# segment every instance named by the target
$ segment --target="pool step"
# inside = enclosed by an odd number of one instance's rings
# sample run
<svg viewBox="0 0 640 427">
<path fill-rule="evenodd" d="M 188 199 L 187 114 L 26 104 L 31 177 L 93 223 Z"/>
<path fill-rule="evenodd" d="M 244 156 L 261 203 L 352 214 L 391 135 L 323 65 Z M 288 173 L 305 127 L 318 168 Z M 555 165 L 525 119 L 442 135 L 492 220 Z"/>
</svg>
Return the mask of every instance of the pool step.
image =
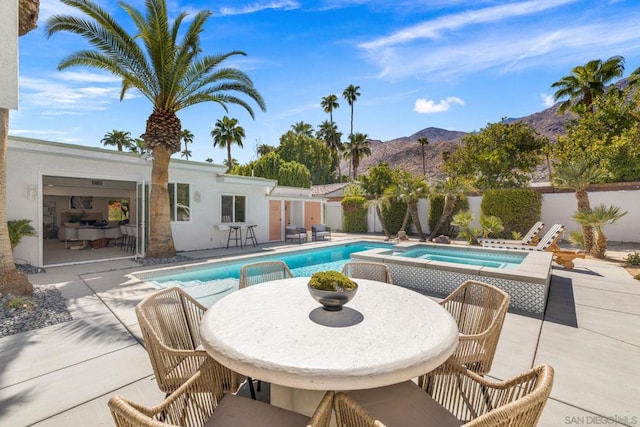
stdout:
<svg viewBox="0 0 640 427">
<path fill-rule="evenodd" d="M 207 307 L 211 306 L 216 301 L 225 295 L 235 291 L 238 289 L 238 279 L 229 278 L 227 279 L 214 280 L 205 282 L 199 281 L 195 281 L 183 282 L 184 288 L 187 293 L 196 299 L 202 304 Z M 199 284 L 193 283 L 195 282 L 199 282 Z"/>
</svg>

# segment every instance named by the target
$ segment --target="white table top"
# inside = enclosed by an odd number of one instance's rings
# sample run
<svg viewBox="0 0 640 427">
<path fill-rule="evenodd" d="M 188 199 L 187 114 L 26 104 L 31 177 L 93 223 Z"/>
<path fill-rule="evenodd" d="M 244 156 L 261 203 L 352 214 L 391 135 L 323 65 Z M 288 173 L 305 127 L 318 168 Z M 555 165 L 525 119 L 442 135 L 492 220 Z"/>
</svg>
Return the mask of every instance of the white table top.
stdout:
<svg viewBox="0 0 640 427">
<path fill-rule="evenodd" d="M 377 387 L 401 382 L 430 371 L 444 362 L 454 351 L 458 343 L 458 330 L 454 320 L 445 309 L 429 298 L 402 287 L 368 280 L 355 279 L 359 286 L 356 296 L 345 307 L 362 313 L 363 321 L 352 326 L 342 327 L 323 326 L 311 320 L 308 314 L 321 306 L 310 295 L 307 288 L 308 278 L 303 277 L 263 283 L 243 289 L 226 296 L 214 304 L 203 317 L 201 327 L 202 344 L 210 355 L 224 365 L 241 374 L 284 386 L 310 390 L 345 390 Z"/>
</svg>

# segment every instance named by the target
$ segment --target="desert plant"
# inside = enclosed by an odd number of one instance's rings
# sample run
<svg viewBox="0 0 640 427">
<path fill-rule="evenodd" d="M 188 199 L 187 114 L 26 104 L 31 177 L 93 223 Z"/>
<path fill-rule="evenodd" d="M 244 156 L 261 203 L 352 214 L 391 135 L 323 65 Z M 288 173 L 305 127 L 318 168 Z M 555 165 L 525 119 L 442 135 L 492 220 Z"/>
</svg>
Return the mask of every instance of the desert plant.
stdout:
<svg viewBox="0 0 640 427">
<path fill-rule="evenodd" d="M 579 248 L 584 248 L 584 235 L 582 231 L 583 230 L 574 230 L 569 233 L 567 239 L 571 245 L 572 247 Z"/>
<path fill-rule="evenodd" d="M 480 215 L 480 223 L 482 230 L 482 235 L 485 239 L 491 235 L 497 235 L 503 231 L 504 227 L 500 218 L 495 216 L 487 215 Z"/>
<path fill-rule="evenodd" d="M 331 271 L 318 272 L 313 274 L 309 282 L 309 286 L 315 289 L 320 290 L 339 292 L 350 291 L 357 288 L 357 284 L 353 281 L 343 274 L 337 271 L 329 270 Z"/>
<path fill-rule="evenodd" d="M 513 240 L 522 240 L 523 238 L 523 236 L 521 232 L 516 230 L 514 230 L 511 232 L 511 236 Z"/>
<path fill-rule="evenodd" d="M 601 204 L 592 209 L 578 211 L 572 217 L 579 223 L 586 226 L 593 227 L 596 235 L 594 246 L 590 254 L 597 258 L 604 258 L 606 250 L 606 237 L 603 231 L 604 226 L 613 223 L 628 213 L 628 211 L 620 212 L 620 207 L 614 206 L 608 206 Z"/>
<path fill-rule="evenodd" d="M 15 310 L 19 309 L 32 310 L 35 308 L 34 302 L 30 299 L 24 297 L 12 295 L 9 299 L 5 304 L 5 309 L 11 309 Z"/>
<path fill-rule="evenodd" d="M 453 216 L 451 223 L 454 226 L 459 227 L 460 231 L 458 235 L 463 238 L 467 240 L 471 244 L 478 244 L 478 238 L 482 235 L 482 230 L 478 228 L 474 228 L 470 225 L 474 219 L 473 215 L 471 211 L 468 210 L 459 212 Z"/>
<path fill-rule="evenodd" d="M 36 237 L 37 233 L 34 227 L 30 225 L 31 220 L 27 219 L 22 219 L 18 220 L 10 220 L 7 222 L 9 234 L 10 245 L 12 250 L 19 244 L 23 237 Z"/>
<path fill-rule="evenodd" d="M 626 263 L 630 265 L 639 266 L 640 266 L 640 252 L 636 251 L 632 254 L 628 254 L 625 259 Z"/>
</svg>

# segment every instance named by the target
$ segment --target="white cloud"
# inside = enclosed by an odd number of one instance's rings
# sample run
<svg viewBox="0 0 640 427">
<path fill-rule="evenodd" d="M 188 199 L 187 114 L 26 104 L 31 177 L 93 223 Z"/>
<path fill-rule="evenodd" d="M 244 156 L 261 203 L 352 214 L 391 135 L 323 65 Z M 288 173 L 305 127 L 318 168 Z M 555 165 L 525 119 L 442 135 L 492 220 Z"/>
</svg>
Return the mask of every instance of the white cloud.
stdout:
<svg viewBox="0 0 640 427">
<path fill-rule="evenodd" d="M 541 96 L 543 102 L 543 106 L 547 108 L 548 108 L 552 107 L 555 103 L 554 97 L 551 95 L 542 93 Z"/>
<path fill-rule="evenodd" d="M 63 71 L 59 73 L 56 76 L 62 80 L 76 82 L 108 83 L 119 83 L 121 79 L 111 74 L 99 73 L 95 73 L 84 71 L 77 72 L 69 71 Z"/>
<path fill-rule="evenodd" d="M 447 98 L 436 103 L 434 100 L 429 100 L 422 98 L 416 100 L 415 103 L 414 111 L 420 114 L 432 114 L 437 113 L 444 112 L 449 110 L 453 104 L 457 104 L 463 106 L 465 105 L 464 101 L 457 97 L 447 97 Z"/>
<path fill-rule="evenodd" d="M 452 15 L 445 16 L 400 30 L 389 36 L 384 37 L 359 45 L 364 49 L 376 49 L 412 41 L 418 39 L 439 39 L 446 30 L 457 30 L 470 25 L 492 23 L 520 16 L 530 15 L 577 1 L 578 0 L 534 0 L 532 1 L 497 6 L 476 10 L 472 10 Z"/>
<path fill-rule="evenodd" d="M 279 10 L 277 9 L 290 10 L 298 9 L 300 5 L 296 0 L 281 0 L 279 1 L 274 1 L 261 3 L 257 2 L 249 4 L 243 7 L 238 8 L 228 7 L 220 7 L 218 16 L 249 14 L 259 12 L 263 10 L 270 9 Z"/>
</svg>

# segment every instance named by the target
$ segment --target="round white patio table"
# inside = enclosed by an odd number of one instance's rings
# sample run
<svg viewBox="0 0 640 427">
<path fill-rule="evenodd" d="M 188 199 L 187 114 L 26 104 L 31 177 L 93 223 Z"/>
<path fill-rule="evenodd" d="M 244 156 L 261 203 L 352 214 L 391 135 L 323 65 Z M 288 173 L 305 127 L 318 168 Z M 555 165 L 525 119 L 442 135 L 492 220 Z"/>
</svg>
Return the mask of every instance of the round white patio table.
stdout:
<svg viewBox="0 0 640 427">
<path fill-rule="evenodd" d="M 458 343 L 458 329 L 455 321 L 447 311 L 431 299 L 414 291 L 385 283 L 355 278 L 359 286 L 356 296 L 339 312 L 326 312 L 311 296 L 307 288 L 308 276 L 262 283 L 242 289 L 224 297 L 214 304 L 203 317 L 200 332 L 203 346 L 212 357 L 225 366 L 244 375 L 271 383 L 271 404 L 311 416 L 325 390 L 347 390 L 373 388 L 402 382 L 430 371 L 444 362 L 454 351 Z M 328 323 L 339 324 L 343 323 L 352 326 L 324 326 Z"/>
</svg>

